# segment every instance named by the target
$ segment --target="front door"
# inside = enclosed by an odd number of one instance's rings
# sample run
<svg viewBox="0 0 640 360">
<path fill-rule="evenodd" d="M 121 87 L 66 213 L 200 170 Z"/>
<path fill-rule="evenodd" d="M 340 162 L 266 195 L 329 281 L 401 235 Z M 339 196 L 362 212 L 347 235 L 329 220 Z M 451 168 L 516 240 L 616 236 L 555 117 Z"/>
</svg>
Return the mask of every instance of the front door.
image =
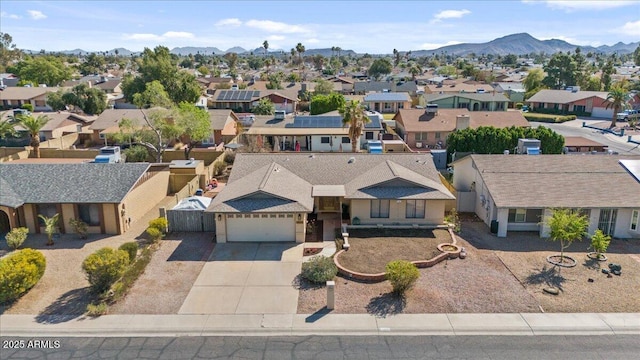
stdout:
<svg viewBox="0 0 640 360">
<path fill-rule="evenodd" d="M 600 212 L 598 227 L 604 233 L 609 236 L 613 236 L 615 232 L 615 225 L 617 218 L 617 209 L 601 209 Z"/>
</svg>

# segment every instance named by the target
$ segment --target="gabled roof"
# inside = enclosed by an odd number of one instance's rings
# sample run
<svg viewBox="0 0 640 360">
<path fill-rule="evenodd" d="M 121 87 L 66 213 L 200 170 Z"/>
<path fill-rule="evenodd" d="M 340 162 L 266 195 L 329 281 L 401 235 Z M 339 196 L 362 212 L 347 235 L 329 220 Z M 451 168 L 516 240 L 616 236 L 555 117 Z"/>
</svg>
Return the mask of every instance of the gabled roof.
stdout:
<svg viewBox="0 0 640 360">
<path fill-rule="evenodd" d="M 364 98 L 364 102 L 372 102 L 376 101 L 381 102 L 381 101 L 396 102 L 401 101 L 405 102 L 411 100 L 408 94 L 403 92 L 401 93 L 384 92 L 382 93 L 373 93 L 367 94 Z"/>
<path fill-rule="evenodd" d="M 417 87 L 416 83 L 412 81 L 404 82 L 368 81 L 361 81 L 357 82 L 354 82 L 354 92 L 382 92 L 383 90 L 387 90 L 393 92 L 409 92 L 414 93 L 417 91 Z"/>
<path fill-rule="evenodd" d="M 235 121 L 236 118 L 232 110 L 226 109 L 208 109 L 209 116 L 211 124 L 211 128 L 215 130 L 222 130 L 229 121 Z"/>
<path fill-rule="evenodd" d="M 431 102 L 449 98 L 454 97 L 469 99 L 477 101 L 486 102 L 496 101 L 501 102 L 509 102 L 509 99 L 502 93 L 492 93 L 487 92 L 485 93 L 450 93 L 440 94 L 436 93 L 430 94 L 425 94 L 424 97 L 427 102 Z"/>
<path fill-rule="evenodd" d="M 147 171 L 149 164 L 145 163 L 101 164 L 90 163 L 60 164 L 8 164 L 0 164 L 0 204 L 14 208 L 26 203 L 119 203 L 133 187 L 143 174 Z"/>
<path fill-rule="evenodd" d="M 49 92 L 56 91 L 60 89 L 56 87 L 54 88 L 44 87 L 8 87 L 0 92 L 0 100 L 30 100 L 43 95 Z"/>
<path fill-rule="evenodd" d="M 236 155 L 231 175 L 226 186 L 214 200 L 207 211 L 220 212 L 238 212 L 257 211 L 268 212 L 313 211 L 313 186 L 328 185 L 333 189 L 344 185 L 346 198 L 423 199 L 454 199 L 453 195 L 441 184 L 438 173 L 430 155 L 400 154 L 341 154 L 337 153 L 307 154 L 294 153 L 282 154 L 247 154 L 241 153 Z"/>
<path fill-rule="evenodd" d="M 582 90 L 574 92 L 566 90 L 553 90 L 545 89 L 539 91 L 526 101 L 533 104 L 534 102 L 541 103 L 549 103 L 566 104 L 585 99 L 592 97 L 598 97 L 604 99 L 606 99 L 608 93 L 599 91 L 582 91 Z"/>
<path fill-rule="evenodd" d="M 516 155 L 479 155 L 475 154 L 470 156 L 483 180 L 497 207 L 524 208 L 552 208 L 556 207 L 579 208 L 640 208 L 640 183 L 620 163 L 621 159 L 640 160 L 640 156 L 586 155 L 542 155 L 538 156 Z M 612 190 L 609 184 L 615 184 L 616 189 Z"/>
<path fill-rule="evenodd" d="M 504 128 L 513 126 L 522 127 L 530 127 L 529 123 L 519 111 L 475 111 L 471 112 L 465 109 L 438 109 L 437 115 L 427 114 L 423 109 L 400 109 L 394 119 L 403 125 L 406 132 L 441 132 L 452 131 L 456 129 L 456 117 L 459 115 L 466 115 L 470 117 L 469 126 L 472 128 L 477 128 L 481 126 L 492 126 L 498 128 Z"/>
<path fill-rule="evenodd" d="M 132 120 L 134 126 L 141 126 L 145 125 L 144 114 L 150 115 L 148 114 L 155 109 L 107 109 L 103 112 L 102 112 L 89 128 L 92 130 L 103 130 L 115 127 L 117 127 L 120 121 L 125 118 Z"/>
</svg>

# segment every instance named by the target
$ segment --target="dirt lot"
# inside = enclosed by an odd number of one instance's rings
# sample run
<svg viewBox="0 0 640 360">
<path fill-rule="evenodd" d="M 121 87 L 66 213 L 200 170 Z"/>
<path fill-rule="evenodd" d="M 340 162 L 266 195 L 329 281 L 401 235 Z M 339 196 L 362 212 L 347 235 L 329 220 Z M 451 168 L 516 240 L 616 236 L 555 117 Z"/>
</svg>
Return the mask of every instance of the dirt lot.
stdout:
<svg viewBox="0 0 640 360">
<path fill-rule="evenodd" d="M 387 237 L 378 230 L 366 232 L 360 231 L 350 235 L 349 242 L 351 246 L 350 250 L 340 255 L 340 263 L 346 268 L 353 271 L 364 273 L 383 273 L 387 263 L 394 260 L 406 260 L 410 261 L 431 259 L 441 253 L 436 246 L 443 243 L 451 243 L 451 238 L 447 230 L 410 230 L 406 231 L 395 231 L 392 235 Z"/>
<path fill-rule="evenodd" d="M 622 265 L 622 276 L 608 278 L 586 260 L 587 243 L 574 243 L 567 253 L 578 261 L 578 266 L 557 271 L 546 260 L 546 256 L 557 253 L 560 244 L 539 239 L 536 233 L 510 233 L 509 238 L 496 238 L 482 222 L 464 222 L 461 235 L 457 237 L 460 245 L 466 248 L 468 255 L 466 259 L 449 260 L 425 269 L 420 269 L 421 276 L 416 285 L 403 300 L 390 295 L 391 287 L 388 282 L 373 284 L 358 283 L 341 277 L 336 278 L 337 313 L 371 313 L 381 316 L 397 313 L 459 313 L 478 312 L 482 313 L 501 312 L 507 313 L 522 312 L 581 312 L 640 312 L 640 263 L 631 256 L 640 254 L 640 242 L 614 240 L 607 254 L 610 260 Z M 297 313 L 312 313 L 323 308 L 326 294 L 325 288 L 314 288 L 302 282 Z M 541 290 L 550 285 L 557 285 L 562 290 L 559 296 L 548 295 Z"/>
<path fill-rule="evenodd" d="M 108 313 L 115 314 L 177 314 L 183 302 L 216 244 L 212 241 L 213 233 L 178 233 L 169 235 L 166 239 L 162 240 L 160 248 L 155 252 L 143 275 L 138 279 L 133 287 L 124 299 L 110 308 Z"/>
</svg>

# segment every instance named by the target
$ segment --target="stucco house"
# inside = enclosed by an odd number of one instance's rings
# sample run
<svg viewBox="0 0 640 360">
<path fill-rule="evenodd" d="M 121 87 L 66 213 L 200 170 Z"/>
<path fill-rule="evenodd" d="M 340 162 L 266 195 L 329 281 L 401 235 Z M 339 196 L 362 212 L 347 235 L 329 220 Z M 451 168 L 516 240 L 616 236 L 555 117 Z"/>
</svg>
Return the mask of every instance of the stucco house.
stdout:
<svg viewBox="0 0 640 360">
<path fill-rule="evenodd" d="M 606 100 L 609 92 L 597 91 L 587 91 L 579 90 L 576 86 L 565 90 L 551 90 L 547 89 L 541 90 L 526 101 L 531 107 L 532 111 L 539 109 L 555 110 L 566 115 L 571 113 L 580 115 L 587 114 L 590 116 L 611 119 L 613 115 L 614 110 L 609 101 Z M 636 94 L 629 102 L 633 104 L 640 104 L 640 96 Z"/>
<path fill-rule="evenodd" d="M 8 87 L 0 92 L 0 101 L 4 109 L 9 109 L 18 108 L 25 104 L 32 104 L 34 111 L 51 111 L 52 109 L 46 103 L 47 94 L 50 92 L 59 90 L 61 88 L 53 87 Z"/>
<path fill-rule="evenodd" d="M 165 198 L 168 186 L 169 170 L 167 165 L 151 165 L 147 163 L 127 163 L 109 164 L 87 163 L 30 163 L 22 164 L 2 163 L 0 167 L 0 233 L 15 227 L 27 227 L 30 233 L 43 233 L 43 228 L 38 216 L 40 214 L 49 217 L 60 213 L 59 228 L 60 233 L 72 233 L 69 223 L 69 219 L 80 219 L 89 224 L 89 233 L 121 234 L 127 231 L 131 222 L 141 218 L 160 201 Z"/>
<path fill-rule="evenodd" d="M 354 83 L 354 94 L 359 95 L 364 95 L 371 92 L 377 92 L 375 93 L 386 92 L 403 92 L 407 93 L 411 96 L 415 96 L 418 90 L 416 82 L 410 81 L 403 81 L 399 82 L 393 81 L 358 81 Z"/>
<path fill-rule="evenodd" d="M 273 241 L 304 242 L 309 220 L 323 222 L 316 231 L 323 231 L 323 239 L 333 239 L 335 230 L 344 222 L 350 222 L 352 226 L 406 226 L 413 227 L 442 225 L 445 213 L 445 203 L 455 198 L 442 183 L 430 155 L 402 154 L 302 154 L 298 153 L 270 154 L 240 153 L 236 157 L 228 183 L 222 191 L 215 197 L 206 211 L 215 213 L 217 242 Z"/>
<path fill-rule="evenodd" d="M 504 128 L 513 126 L 520 127 L 530 127 L 529 123 L 519 111 L 469 111 L 465 108 L 461 109 L 436 109 L 430 107 L 426 109 L 401 109 L 395 116 L 396 130 L 410 148 L 418 150 L 425 148 L 443 148 L 447 146 L 446 141 L 449 134 L 456 130 L 461 130 L 469 127 L 474 128 L 482 126 L 492 126 L 498 128 Z"/>
<path fill-rule="evenodd" d="M 411 99 L 408 93 L 399 93 L 384 92 L 380 93 L 370 93 L 364 96 L 364 103 L 370 110 L 383 113 L 396 113 L 398 110 L 411 108 Z"/>
<path fill-rule="evenodd" d="M 474 212 L 500 237 L 506 237 L 509 231 L 536 231 L 543 237 L 549 237 L 549 228 L 543 224 L 545 218 L 551 216 L 553 208 L 566 208 L 579 209 L 589 217 L 588 233 L 593 234 L 597 228 L 616 238 L 640 238 L 640 156 L 586 155 L 581 156 L 561 155 L 480 155 L 474 154 L 453 162 L 453 184 L 457 192 L 457 210 L 465 212 Z"/>
<path fill-rule="evenodd" d="M 469 93 L 441 94 L 435 93 L 423 95 L 425 104 L 435 104 L 442 109 L 467 109 L 470 111 L 505 111 L 508 107 L 510 100 L 502 93 L 485 92 L 483 93 Z"/>
<path fill-rule="evenodd" d="M 237 135 L 237 123 L 239 120 L 235 113 L 231 110 L 221 109 L 209 109 L 208 111 L 210 119 L 212 132 L 210 138 L 203 141 L 202 145 L 210 145 L 219 144 L 222 142 L 227 142 Z"/>
</svg>

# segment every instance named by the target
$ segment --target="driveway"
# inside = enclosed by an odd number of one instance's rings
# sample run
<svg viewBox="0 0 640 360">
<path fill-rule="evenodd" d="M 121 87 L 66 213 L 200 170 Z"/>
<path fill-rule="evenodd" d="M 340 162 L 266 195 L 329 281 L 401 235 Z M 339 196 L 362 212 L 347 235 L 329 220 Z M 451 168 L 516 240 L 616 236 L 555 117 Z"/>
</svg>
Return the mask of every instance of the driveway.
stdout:
<svg viewBox="0 0 640 360">
<path fill-rule="evenodd" d="M 179 314 L 295 314 L 297 310 L 298 291 L 293 285 L 295 277 L 300 273 L 303 254 L 303 244 L 255 243 L 231 244 L 217 244 L 209 260 L 204 266 L 187 297 L 179 310 Z"/>
</svg>

